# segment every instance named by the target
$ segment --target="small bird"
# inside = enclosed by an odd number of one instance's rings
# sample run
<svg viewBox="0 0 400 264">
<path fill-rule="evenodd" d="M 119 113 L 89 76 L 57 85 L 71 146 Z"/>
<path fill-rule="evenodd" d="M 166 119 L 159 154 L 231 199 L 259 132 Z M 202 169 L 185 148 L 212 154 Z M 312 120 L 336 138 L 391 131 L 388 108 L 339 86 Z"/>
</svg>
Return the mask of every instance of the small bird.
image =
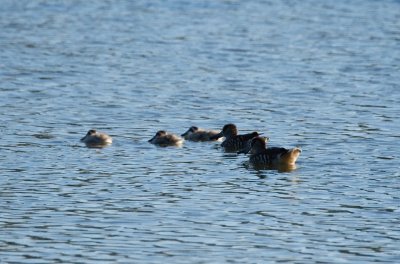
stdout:
<svg viewBox="0 0 400 264">
<path fill-rule="evenodd" d="M 112 137 L 104 133 L 100 133 L 93 129 L 92 129 L 87 132 L 87 133 L 82 139 L 81 137 L 81 141 L 85 143 L 87 147 L 103 147 L 112 143 Z"/>
<path fill-rule="evenodd" d="M 296 147 L 291 149 L 288 149 L 280 147 L 274 147 L 266 148 L 266 140 L 261 137 L 256 137 L 251 140 L 250 153 L 249 163 L 254 166 L 260 167 L 276 168 L 280 168 L 283 166 L 294 166 L 296 161 L 301 153 L 301 149 Z"/>
<path fill-rule="evenodd" d="M 254 132 L 242 135 L 238 135 L 238 131 L 236 125 L 232 124 L 225 124 L 221 132 L 216 135 L 211 137 L 210 139 L 217 139 L 221 137 L 225 137 L 225 139 L 220 146 L 224 147 L 225 151 L 228 152 L 234 152 L 239 151 L 247 147 L 251 139 L 260 135 L 258 132 Z"/>
<path fill-rule="evenodd" d="M 163 147 L 172 146 L 181 146 L 184 140 L 184 139 L 176 135 L 167 133 L 166 131 L 162 130 L 161 130 L 157 132 L 154 137 L 147 141 L 149 142 L 156 145 Z"/>
<path fill-rule="evenodd" d="M 217 138 L 213 139 L 210 138 L 220 133 L 218 131 L 210 130 L 209 131 L 195 126 L 192 126 L 184 133 L 180 135 L 186 140 L 195 141 L 197 142 L 202 141 L 213 141 L 218 140 Z"/>
</svg>

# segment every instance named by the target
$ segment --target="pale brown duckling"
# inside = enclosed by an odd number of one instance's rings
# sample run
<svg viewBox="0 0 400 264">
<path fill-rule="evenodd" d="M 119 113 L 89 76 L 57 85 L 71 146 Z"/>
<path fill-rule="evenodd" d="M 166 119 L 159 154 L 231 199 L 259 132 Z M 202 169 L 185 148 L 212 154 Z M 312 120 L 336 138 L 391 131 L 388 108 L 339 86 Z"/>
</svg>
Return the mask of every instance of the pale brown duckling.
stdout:
<svg viewBox="0 0 400 264">
<path fill-rule="evenodd" d="M 184 139 L 176 135 L 165 132 L 167 131 L 161 130 L 157 132 L 154 137 L 147 141 L 149 142 L 156 145 L 164 147 L 171 146 L 182 146 Z"/>
<path fill-rule="evenodd" d="M 280 147 L 273 147 L 267 148 L 265 139 L 261 137 L 256 137 L 251 140 L 250 156 L 249 161 L 250 165 L 259 166 L 271 167 L 290 166 L 294 166 L 301 152 L 301 149 L 296 147 L 291 149 L 288 149 Z"/>
<path fill-rule="evenodd" d="M 210 138 L 220 133 L 217 131 L 211 130 L 207 130 L 200 128 L 199 128 L 195 126 L 191 126 L 186 132 L 180 135 L 186 140 L 199 142 L 200 141 L 214 141 L 219 139 L 217 138 L 212 139 Z"/>
<path fill-rule="evenodd" d="M 96 130 L 92 129 L 87 132 L 87 133 L 82 139 L 81 137 L 81 141 L 85 143 L 87 147 L 103 147 L 112 143 L 112 137 L 104 133 L 97 132 Z"/>
<path fill-rule="evenodd" d="M 221 137 L 225 137 L 225 139 L 220 146 L 224 147 L 225 151 L 230 152 L 234 152 L 239 151 L 246 148 L 247 145 L 248 147 L 249 142 L 251 139 L 260 135 L 258 132 L 254 132 L 242 135 L 238 135 L 238 131 L 236 125 L 232 124 L 226 124 L 223 128 L 221 132 L 216 135 L 211 137 L 211 139 L 217 139 Z"/>
</svg>

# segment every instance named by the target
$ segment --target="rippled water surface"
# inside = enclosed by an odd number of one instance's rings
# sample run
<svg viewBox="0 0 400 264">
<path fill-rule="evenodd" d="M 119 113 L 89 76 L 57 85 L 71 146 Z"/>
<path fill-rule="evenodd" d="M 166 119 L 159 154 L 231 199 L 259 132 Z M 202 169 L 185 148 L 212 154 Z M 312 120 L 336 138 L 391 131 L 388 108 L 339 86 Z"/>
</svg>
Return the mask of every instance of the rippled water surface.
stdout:
<svg viewBox="0 0 400 264">
<path fill-rule="evenodd" d="M 398 262 L 400 258 L 400 180 L 398 151 L 400 147 L 400 2 L 391 0 L 317 1 L 235 1 L 55 1 L 1 0 L 0 11 L 0 263 L 254 263 L 277 262 L 315 263 L 332 262 L 339 263 Z M 287 147 L 300 146 L 303 150 L 295 171 L 255 170 L 247 166 L 248 156 L 224 153 L 217 143 L 185 142 L 182 148 L 158 148 L 146 142 L 161 128 L 181 135 L 192 125 L 218 130 L 229 121 L 235 123 L 243 134 L 257 129 L 270 137 L 270 145 Z M 87 148 L 78 141 L 91 127 L 109 133 L 115 140 L 111 146 L 100 149 Z"/>
</svg>

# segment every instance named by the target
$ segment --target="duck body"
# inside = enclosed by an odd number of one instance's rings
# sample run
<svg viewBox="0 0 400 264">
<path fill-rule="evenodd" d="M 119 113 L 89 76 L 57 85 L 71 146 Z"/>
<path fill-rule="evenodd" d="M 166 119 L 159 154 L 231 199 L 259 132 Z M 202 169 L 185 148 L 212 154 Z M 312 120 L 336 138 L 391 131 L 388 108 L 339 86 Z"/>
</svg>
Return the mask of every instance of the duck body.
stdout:
<svg viewBox="0 0 400 264">
<path fill-rule="evenodd" d="M 149 142 L 149 143 L 163 147 L 172 146 L 181 146 L 183 143 L 184 139 L 176 135 L 165 132 L 167 131 L 161 130 L 159 131 L 158 131 L 154 137 L 147 141 Z"/>
<path fill-rule="evenodd" d="M 266 148 L 265 139 L 260 137 L 256 137 L 252 139 L 251 144 L 249 163 L 255 166 L 275 167 L 286 166 L 294 166 L 301 152 L 301 149 L 296 147 L 297 148 L 288 149 L 280 147 L 274 147 Z"/>
<path fill-rule="evenodd" d="M 221 146 L 225 148 L 226 150 L 228 149 L 234 151 L 238 151 L 247 148 L 251 139 L 258 136 L 259 135 L 257 132 L 253 132 L 247 134 L 239 135 L 228 137 L 221 143 Z"/>
<path fill-rule="evenodd" d="M 228 152 L 234 152 L 242 150 L 246 148 L 248 148 L 250 141 L 255 137 L 261 135 L 257 132 L 247 133 L 249 134 L 238 135 L 237 127 L 233 124 L 228 124 L 223 127 L 223 128 L 221 132 L 211 138 L 213 139 L 223 137 L 226 139 L 222 142 L 221 146 Z"/>
<path fill-rule="evenodd" d="M 87 145 L 85 146 L 92 147 L 102 147 L 107 145 L 112 144 L 112 137 L 104 133 L 97 132 L 96 130 L 92 129 L 87 132 L 87 133 L 82 139 L 81 137 L 81 141 Z"/>
<path fill-rule="evenodd" d="M 210 141 L 214 141 L 218 140 L 217 138 L 211 139 L 213 137 L 219 133 L 218 131 L 210 130 L 206 130 L 201 128 L 195 127 L 197 126 L 192 126 L 184 133 L 181 136 L 186 140 L 198 142 Z"/>
</svg>

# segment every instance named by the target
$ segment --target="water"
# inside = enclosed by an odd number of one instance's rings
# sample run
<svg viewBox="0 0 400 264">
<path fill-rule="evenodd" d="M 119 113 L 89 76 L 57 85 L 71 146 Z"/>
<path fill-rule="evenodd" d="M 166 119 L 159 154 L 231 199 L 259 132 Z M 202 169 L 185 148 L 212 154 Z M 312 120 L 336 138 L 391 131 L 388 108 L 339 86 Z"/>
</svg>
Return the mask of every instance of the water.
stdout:
<svg viewBox="0 0 400 264">
<path fill-rule="evenodd" d="M 0 7 L 0 198 L 0 259 L 2 263 L 254 263 L 277 262 L 394 263 L 400 259 L 400 176 L 398 163 L 400 96 L 400 1 L 260 1 L 20 1 L 2 0 Z M 296 170 L 285 173 L 247 168 L 247 156 L 223 153 L 216 143 L 200 143 L 186 142 L 182 148 L 158 148 L 146 142 L 160 129 L 181 134 L 192 125 L 218 130 L 229 121 L 235 123 L 241 132 L 262 131 L 271 138 L 271 145 L 303 148 Z M 111 147 L 89 150 L 78 141 L 91 127 L 108 133 L 115 139 Z"/>
</svg>

